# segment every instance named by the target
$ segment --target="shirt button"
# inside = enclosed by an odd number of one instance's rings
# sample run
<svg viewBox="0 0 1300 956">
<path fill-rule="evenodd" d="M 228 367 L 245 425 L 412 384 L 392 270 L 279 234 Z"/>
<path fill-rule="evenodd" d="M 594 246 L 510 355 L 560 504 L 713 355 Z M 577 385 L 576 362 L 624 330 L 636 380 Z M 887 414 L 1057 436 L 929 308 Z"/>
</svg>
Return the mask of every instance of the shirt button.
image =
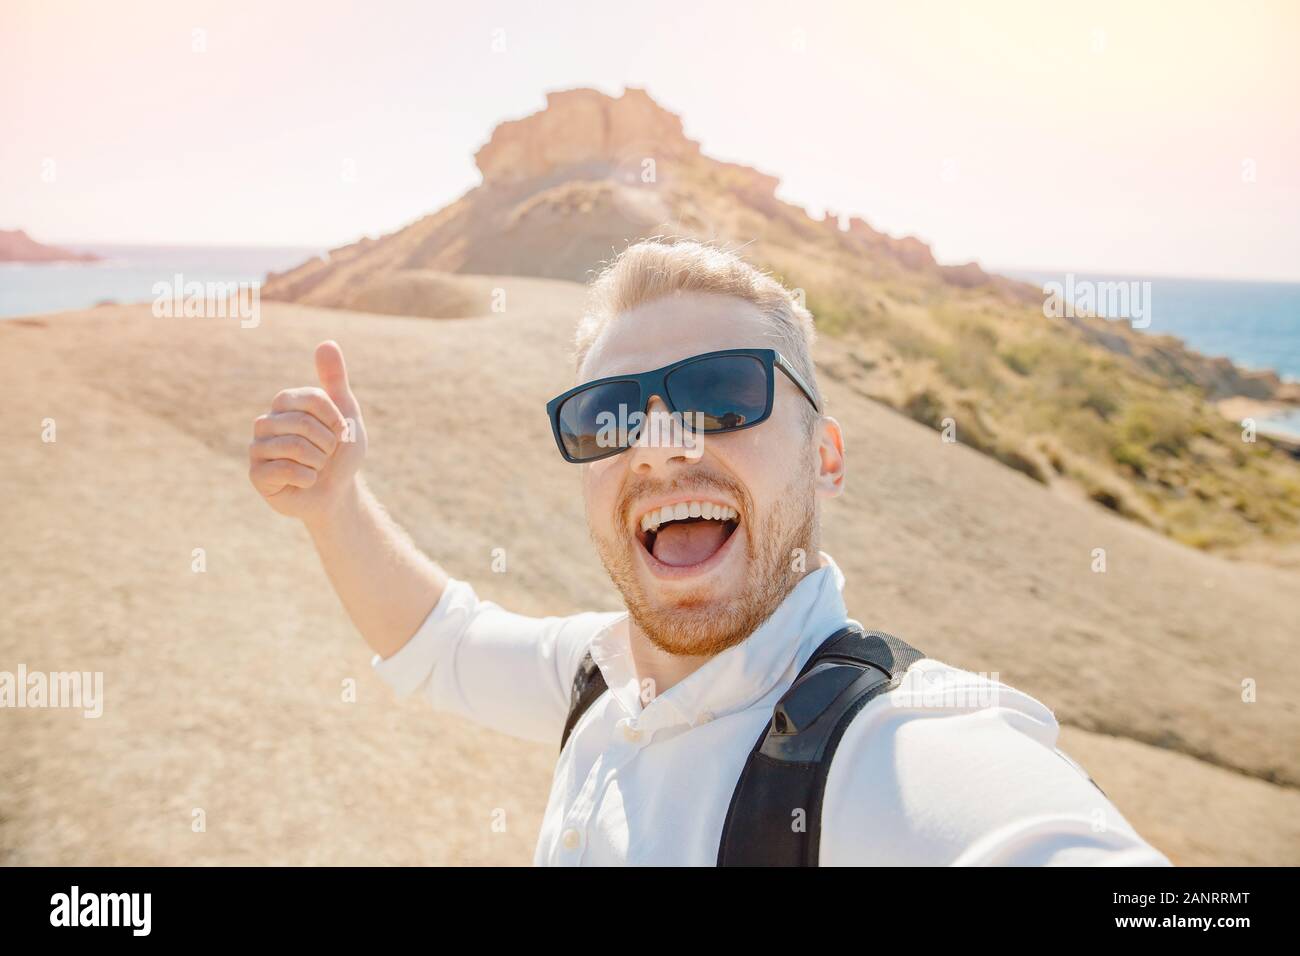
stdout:
<svg viewBox="0 0 1300 956">
<path fill-rule="evenodd" d="M 699 723 L 708 723 L 715 719 L 715 715 L 710 711 L 705 710 L 699 717 Z"/>
<path fill-rule="evenodd" d="M 629 724 L 625 724 L 623 728 L 623 735 L 626 741 L 630 743 L 635 743 L 640 741 L 642 737 L 642 732 L 638 729 Z"/>
<path fill-rule="evenodd" d="M 561 838 L 562 845 L 568 850 L 576 850 L 581 846 L 582 840 L 582 834 L 576 828 L 569 828 L 563 831 Z"/>
</svg>

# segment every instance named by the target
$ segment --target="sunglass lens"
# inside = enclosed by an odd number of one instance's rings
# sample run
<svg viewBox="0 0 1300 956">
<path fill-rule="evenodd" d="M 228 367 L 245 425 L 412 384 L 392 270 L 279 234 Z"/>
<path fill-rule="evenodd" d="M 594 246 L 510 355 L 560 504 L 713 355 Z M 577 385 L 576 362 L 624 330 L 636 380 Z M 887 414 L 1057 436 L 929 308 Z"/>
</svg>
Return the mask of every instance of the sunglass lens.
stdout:
<svg viewBox="0 0 1300 956">
<path fill-rule="evenodd" d="M 570 397 L 558 410 L 559 432 L 566 450 L 571 458 L 578 461 L 587 461 L 602 457 L 634 440 L 635 434 L 628 436 L 626 427 L 630 416 L 639 410 L 639 386 L 634 382 L 611 382 L 594 386 Z"/>
<path fill-rule="evenodd" d="M 684 416 L 689 427 L 694 425 L 693 413 L 702 413 L 705 431 L 723 431 L 740 427 L 760 419 L 767 410 L 768 392 L 767 368 L 759 358 L 746 355 L 730 355 L 705 359 L 682 366 L 669 374 L 665 384 L 674 409 Z"/>
</svg>

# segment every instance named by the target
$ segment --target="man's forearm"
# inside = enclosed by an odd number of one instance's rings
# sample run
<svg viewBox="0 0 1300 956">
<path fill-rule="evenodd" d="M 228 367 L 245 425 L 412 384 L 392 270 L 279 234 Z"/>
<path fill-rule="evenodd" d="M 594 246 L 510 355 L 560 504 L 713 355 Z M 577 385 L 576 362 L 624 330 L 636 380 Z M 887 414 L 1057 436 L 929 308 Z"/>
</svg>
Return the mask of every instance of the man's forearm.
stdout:
<svg viewBox="0 0 1300 956">
<path fill-rule="evenodd" d="M 438 602 L 448 581 L 446 573 L 416 547 L 407 534 L 393 521 L 358 475 L 354 485 L 330 512 L 306 524 L 329 579 L 351 619 L 371 648 L 383 658 L 389 658 L 404 646 Z"/>
</svg>

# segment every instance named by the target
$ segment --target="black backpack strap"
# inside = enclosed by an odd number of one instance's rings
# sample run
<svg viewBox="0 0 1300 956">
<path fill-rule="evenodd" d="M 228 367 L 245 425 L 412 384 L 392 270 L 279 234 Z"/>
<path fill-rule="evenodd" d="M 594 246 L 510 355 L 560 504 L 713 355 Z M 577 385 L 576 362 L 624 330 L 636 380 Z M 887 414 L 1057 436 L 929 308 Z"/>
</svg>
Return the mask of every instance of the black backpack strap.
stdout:
<svg viewBox="0 0 1300 956">
<path fill-rule="evenodd" d="M 875 697 L 898 686 L 907 667 L 926 655 L 890 635 L 850 625 L 830 636 L 814 653 L 774 709 L 773 716 L 750 753 L 733 794 L 720 841 L 718 860 L 719 866 L 814 866 L 818 865 L 822 801 L 833 754 L 852 719 Z"/>
<path fill-rule="evenodd" d="M 589 708 L 605 691 L 607 687 L 603 674 L 588 651 L 581 661 L 575 674 L 571 691 L 570 708 L 562 734 L 561 747 L 562 751 L 574 727 Z"/>
</svg>

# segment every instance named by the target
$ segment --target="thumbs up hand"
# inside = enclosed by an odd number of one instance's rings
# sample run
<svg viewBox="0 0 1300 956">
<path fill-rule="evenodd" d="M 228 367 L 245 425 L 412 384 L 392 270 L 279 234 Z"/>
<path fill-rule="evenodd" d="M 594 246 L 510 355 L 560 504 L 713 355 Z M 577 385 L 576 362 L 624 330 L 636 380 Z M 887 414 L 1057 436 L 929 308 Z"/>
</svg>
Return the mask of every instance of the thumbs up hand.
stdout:
<svg viewBox="0 0 1300 956">
<path fill-rule="evenodd" d="M 325 341 L 316 348 L 315 359 L 320 386 L 285 389 L 274 397 L 269 411 L 253 422 L 253 439 L 249 446 L 249 476 L 253 485 L 276 512 L 301 519 L 308 523 L 327 518 L 356 485 L 356 476 L 366 451 L 366 434 L 359 405 L 350 387 L 342 351 L 336 342 Z"/>
</svg>

